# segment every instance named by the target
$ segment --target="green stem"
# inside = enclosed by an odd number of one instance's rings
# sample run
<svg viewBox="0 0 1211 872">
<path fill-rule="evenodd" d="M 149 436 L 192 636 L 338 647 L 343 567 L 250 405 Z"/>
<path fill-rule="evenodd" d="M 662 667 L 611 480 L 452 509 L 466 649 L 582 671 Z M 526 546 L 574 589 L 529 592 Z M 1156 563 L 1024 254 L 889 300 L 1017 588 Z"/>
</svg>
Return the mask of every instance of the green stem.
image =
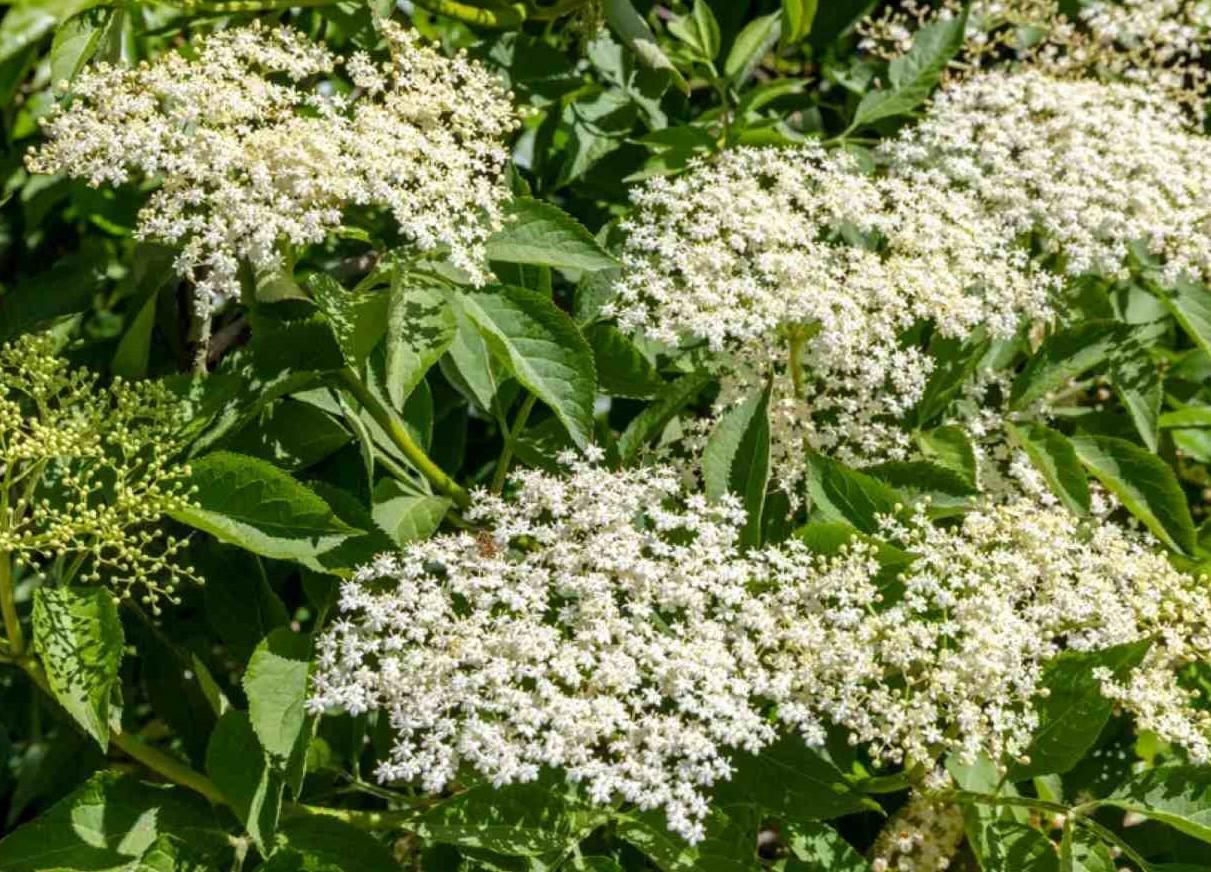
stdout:
<svg viewBox="0 0 1211 872">
<path fill-rule="evenodd" d="M 1069 806 L 1029 797 L 1013 796 L 997 796 L 960 790 L 943 790 L 933 795 L 938 799 L 963 804 L 978 804 L 1000 806 L 1022 807 L 1045 811 L 1055 814 L 1068 815 L 1073 811 Z"/>
<path fill-rule="evenodd" d="M 802 353 L 807 342 L 807 338 L 802 331 L 796 328 L 790 337 L 788 368 L 789 368 L 793 386 L 795 398 L 801 400 L 805 398 L 805 389 L 803 379 Z"/>
<path fill-rule="evenodd" d="M 507 476 L 513 453 L 514 445 L 524 431 L 527 422 L 536 401 L 535 394 L 529 394 L 523 402 L 517 413 L 511 430 L 507 435 L 496 467 L 491 485 L 492 492 L 499 494 L 503 489 Z"/>
<path fill-rule="evenodd" d="M 25 653 L 25 640 L 16 607 L 12 582 L 12 565 L 11 556 L 6 552 L 0 551 L 0 615 L 2 615 L 8 642 L 8 655 L 15 659 L 19 658 Z"/>
<path fill-rule="evenodd" d="M 345 369 L 340 374 L 341 381 L 351 392 L 413 465 L 440 491 L 448 496 L 461 508 L 470 504 L 470 494 L 435 464 L 414 440 L 398 417 L 390 411 L 358 377 L 352 369 Z"/>
</svg>

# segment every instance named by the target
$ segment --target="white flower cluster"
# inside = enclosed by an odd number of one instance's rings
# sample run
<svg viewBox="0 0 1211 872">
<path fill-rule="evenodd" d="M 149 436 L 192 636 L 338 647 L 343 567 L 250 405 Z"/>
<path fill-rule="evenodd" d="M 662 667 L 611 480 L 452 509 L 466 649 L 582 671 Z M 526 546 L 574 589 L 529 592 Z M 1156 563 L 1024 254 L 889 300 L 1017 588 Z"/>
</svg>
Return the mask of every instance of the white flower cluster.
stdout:
<svg viewBox="0 0 1211 872">
<path fill-rule="evenodd" d="M 499 221 L 501 201 L 508 195 L 501 174 L 508 153 L 501 142 L 517 120 L 507 94 L 483 68 L 461 55 L 450 59 L 421 44 L 416 34 L 386 20 L 382 26 L 391 59 L 380 65 L 363 53 L 352 56 L 346 66 L 356 90 L 349 97 L 337 93 L 332 78 L 339 60 L 296 30 L 253 25 L 204 36 L 193 42 L 193 57 L 173 52 L 131 69 L 102 64 L 84 71 L 73 84 L 71 98 L 44 122 L 48 141 L 28 156 L 31 171 L 65 173 L 98 185 L 145 179 L 160 183 L 139 216 L 138 236 L 180 247 L 176 268 L 195 283 L 200 307 L 239 294 L 238 271 L 242 260 L 259 270 L 277 266 L 283 245 L 316 244 L 341 223 L 344 208 L 354 205 L 388 208 L 404 237 L 424 251 L 446 245 L 451 261 L 479 281 L 484 279 L 483 242 Z"/>
<path fill-rule="evenodd" d="M 713 350 L 730 352 L 740 389 L 764 382 L 771 367 L 781 373 L 774 418 L 787 433 L 776 442 L 785 456 L 776 466 L 786 486 L 801 475 L 802 442 L 849 460 L 886 459 L 905 439 L 891 420 L 915 404 L 928 377 L 930 361 L 922 351 L 899 341 L 900 334 L 918 321 L 931 321 L 943 335 L 962 338 L 981 326 L 997 337 L 1011 335 L 1023 317 L 1046 315 L 1054 287 L 1053 276 L 1033 270 L 1028 253 L 1015 243 L 1014 235 L 978 198 L 956 190 L 947 177 L 923 172 L 882 179 L 863 174 L 851 157 L 812 145 L 788 150 L 742 148 L 726 152 L 678 177 L 653 179 L 633 194 L 637 212 L 623 225 L 628 237 L 622 255 L 624 268 L 611 309 L 623 327 L 675 345 L 705 341 Z"/>
<path fill-rule="evenodd" d="M 1058 269 L 1070 275 L 1094 272 L 1115 276 L 1125 274 L 1131 244 L 1138 243 L 1163 262 L 1168 279 L 1187 272 L 1201 278 L 1211 277 L 1211 140 L 1195 132 L 1172 102 L 1137 86 L 1053 79 L 1036 72 L 988 72 L 959 83 L 939 94 L 923 121 L 883 148 L 893 173 L 943 175 L 980 202 L 980 208 L 996 215 L 1010 233 L 1035 234 L 1046 251 L 1058 256 Z"/>
<path fill-rule="evenodd" d="M 901 808 L 881 831 L 872 850 L 871 872 L 938 872 L 949 868 L 965 834 L 962 810 L 957 805 L 934 799 L 926 792 L 913 795 L 907 804 Z"/>
<path fill-rule="evenodd" d="M 485 532 L 445 535 L 378 559 L 341 588 L 340 618 L 319 641 L 311 709 L 383 710 L 397 739 L 377 774 L 384 780 L 418 779 L 427 790 L 440 790 L 466 765 L 499 784 L 536 779 L 543 766 L 562 768 L 596 802 L 625 801 L 666 810 L 670 827 L 692 841 L 702 837 L 709 786 L 730 776 L 734 750 L 758 751 L 788 729 L 819 746 L 831 724 L 843 728 L 878 761 L 929 764 L 948 752 L 1007 761 L 1022 756 L 1039 721 L 1035 707 L 1045 664 L 1064 650 L 1090 651 L 1147 639 L 1153 642 L 1144 662 L 1129 676 L 1104 676 L 1106 693 L 1148 728 L 1206 761 L 1211 720 L 1174 676 L 1180 667 L 1211 654 L 1211 596 L 1200 582 L 1179 573 L 1131 533 L 1025 502 L 975 510 L 957 528 L 934 528 L 921 515 L 885 527 L 916 559 L 890 584 L 872 543 L 855 541 L 833 557 L 813 554 L 799 541 L 740 553 L 737 542 L 743 518 L 732 503 L 713 505 L 685 492 L 667 467 L 613 472 L 576 461 L 567 477 L 523 471 L 511 500 L 480 496 L 474 517 L 488 525 Z"/>
<path fill-rule="evenodd" d="M 1206 0 L 1083 0 L 1071 16 L 1064 13 L 1058 0 L 974 0 L 969 7 L 966 40 L 947 78 L 961 78 L 973 70 L 1012 63 L 1062 78 L 1093 78 L 1141 83 L 1196 109 L 1210 84 L 1203 61 L 1211 34 L 1211 4 Z M 943 0 L 939 5 L 918 0 L 902 0 L 861 23 L 862 48 L 889 59 L 906 54 L 920 28 L 933 21 L 953 18 L 962 11 L 961 0 Z"/>
</svg>

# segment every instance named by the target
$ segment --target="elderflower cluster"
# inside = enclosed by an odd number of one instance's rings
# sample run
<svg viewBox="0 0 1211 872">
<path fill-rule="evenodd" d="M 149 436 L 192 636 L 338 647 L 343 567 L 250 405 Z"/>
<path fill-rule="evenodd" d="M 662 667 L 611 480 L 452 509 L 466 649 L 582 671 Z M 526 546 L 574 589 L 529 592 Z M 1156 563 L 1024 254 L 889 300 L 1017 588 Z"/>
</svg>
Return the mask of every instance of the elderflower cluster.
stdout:
<svg viewBox="0 0 1211 872">
<path fill-rule="evenodd" d="M 1055 278 L 1033 268 L 1027 251 L 1016 244 L 1013 233 L 974 196 L 955 190 L 947 177 L 923 172 L 879 179 L 863 174 L 850 156 L 811 145 L 789 150 L 745 148 L 728 151 L 673 179 L 657 178 L 633 193 L 636 212 L 625 224 L 624 268 L 610 308 L 622 327 L 677 346 L 701 342 L 729 356 L 722 407 L 777 372 L 773 409 L 778 475 L 787 490 L 802 475 L 803 443 L 853 462 L 887 459 L 904 450 L 906 437 L 894 421 L 918 400 L 930 371 L 931 360 L 922 350 L 900 340 L 901 333 L 919 321 L 929 321 L 945 336 L 964 338 L 980 327 L 995 336 L 1011 336 L 1022 318 L 1047 315 Z"/>
<path fill-rule="evenodd" d="M 381 27 L 391 56 L 381 63 L 359 52 L 344 65 L 356 90 L 348 96 L 336 92 L 332 79 L 340 60 L 296 30 L 253 25 L 204 36 L 195 41 L 191 58 L 174 52 L 131 68 L 100 64 L 83 72 L 73 84 L 71 98 L 44 122 L 47 141 L 26 159 L 32 171 L 80 177 L 95 186 L 143 179 L 159 183 L 140 214 L 137 236 L 180 247 L 175 268 L 195 283 L 200 307 L 238 295 L 241 262 L 257 270 L 274 270 L 282 260 L 284 247 L 318 243 L 341 223 L 344 209 L 357 205 L 389 209 L 403 237 L 425 252 L 444 245 L 452 262 L 478 282 L 485 280 L 484 242 L 498 224 L 507 190 L 501 176 L 507 153 L 502 140 L 517 122 L 509 98 L 487 71 L 461 54 L 449 59 L 421 43 L 415 34 L 387 20 Z"/>
<path fill-rule="evenodd" d="M 1148 640 L 1152 643 L 1136 670 L 1100 676 L 1105 692 L 1141 723 L 1205 761 L 1210 757 L 1211 717 L 1175 676 L 1182 667 L 1211 653 L 1211 597 L 1201 582 L 1177 572 L 1134 534 L 1027 501 L 984 507 L 951 528 L 934 527 L 922 513 L 884 521 L 884 534 L 904 548 L 898 578 L 889 578 L 885 547 L 859 538 L 832 555 L 814 554 L 799 540 L 742 552 L 738 544 L 744 516 L 729 499 L 714 505 L 686 491 L 669 467 L 614 471 L 567 458 L 569 475 L 520 472 L 509 500 L 479 494 L 472 516 L 485 530 L 444 535 L 377 559 L 341 587 L 339 618 L 319 641 L 310 709 L 382 710 L 395 733 L 395 744 L 376 774 L 383 780 L 418 780 L 426 790 L 441 790 L 466 766 L 499 785 L 535 780 L 544 767 L 559 768 L 599 804 L 622 800 L 665 811 L 670 827 L 691 841 L 702 838 L 710 786 L 730 776 L 735 753 L 760 751 L 787 730 L 818 747 L 837 726 L 884 764 L 928 764 L 951 752 L 969 761 L 983 753 L 1004 764 L 1022 757 L 1040 720 L 1035 708 L 1046 664 L 1064 650 L 1089 651 Z"/>
<path fill-rule="evenodd" d="M 1095 78 L 1133 82 L 1161 91 L 1184 104 L 1196 109 L 1211 83 L 1203 60 L 1211 34 L 1211 4 L 1206 0 L 1084 0 L 1071 15 L 1065 14 L 1057 0 L 975 0 L 969 7 L 965 41 L 948 77 L 963 78 L 969 71 L 1011 62 L 1060 78 Z M 960 14 L 964 4 L 956 0 L 932 4 L 916 0 L 902 0 L 861 23 L 862 48 L 889 60 L 907 54 L 919 29 L 932 22 L 949 20 Z"/>
<path fill-rule="evenodd" d="M 59 559 L 83 581 L 109 584 L 118 598 L 128 598 L 141 588 L 143 601 L 157 611 L 160 598 L 175 602 L 175 592 L 183 583 L 201 580 L 176 559 L 184 544 L 158 527 L 161 517 L 190 505 L 189 468 L 172 460 L 180 449 L 181 406 L 160 383 L 116 381 L 103 389 L 87 371 L 71 369 L 56 353 L 50 336 L 28 336 L 0 348 L 0 560 L 10 555 L 32 564 Z"/>
<path fill-rule="evenodd" d="M 907 804 L 901 808 L 881 831 L 872 850 L 871 871 L 876 872 L 938 872 L 949 868 L 965 834 L 962 810 L 956 804 L 934 799 L 924 792 L 913 795 Z"/>
<path fill-rule="evenodd" d="M 1074 276 L 1089 272 L 1124 278 L 1134 243 L 1162 262 L 1166 280 L 1172 281 L 1185 272 L 1199 278 L 1211 277 L 1211 139 L 1196 133 L 1173 103 L 1138 86 L 1057 80 L 1035 72 L 979 74 L 940 93 L 924 119 L 883 148 L 894 175 L 943 175 L 1016 234 L 1033 234 L 1045 251 L 1055 256 L 1057 270 Z"/>
</svg>

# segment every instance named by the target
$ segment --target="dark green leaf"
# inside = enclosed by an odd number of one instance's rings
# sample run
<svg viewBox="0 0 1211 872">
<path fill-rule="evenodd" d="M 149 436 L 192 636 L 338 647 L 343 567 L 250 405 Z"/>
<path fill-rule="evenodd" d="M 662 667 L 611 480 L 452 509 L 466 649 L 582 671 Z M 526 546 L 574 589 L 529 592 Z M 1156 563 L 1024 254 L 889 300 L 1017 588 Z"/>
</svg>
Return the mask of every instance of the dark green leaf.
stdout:
<svg viewBox="0 0 1211 872">
<path fill-rule="evenodd" d="M 1179 281 L 1175 286 L 1167 291 L 1157 290 L 1158 295 L 1185 331 L 1205 353 L 1211 354 L 1211 293 L 1203 286 L 1185 281 Z"/>
<path fill-rule="evenodd" d="M 326 817 L 305 815 L 283 820 L 277 834 L 300 859 L 301 865 L 282 863 L 266 867 L 276 872 L 400 872 L 400 866 L 393 858 L 390 849 L 367 833 L 341 821 Z"/>
<path fill-rule="evenodd" d="M 1092 747 L 1111 715 L 1115 705 L 1102 694 L 1102 682 L 1094 676 L 1094 669 L 1107 668 L 1116 681 L 1122 681 L 1141 661 L 1150 647 L 1147 641 L 1091 652 L 1065 651 L 1045 666 L 1042 684 L 1050 693 L 1036 700 L 1035 706 L 1040 719 L 1039 726 L 1026 753 L 1029 763 L 1015 765 L 1010 772 L 1011 780 L 1018 781 L 1044 774 L 1062 774 L 1073 768 Z"/>
<path fill-rule="evenodd" d="M 577 840 L 572 818 L 557 791 L 543 783 L 529 783 L 495 789 L 489 784 L 478 785 L 436 805 L 425 813 L 418 828 L 419 833 L 430 840 L 462 847 L 479 848 L 511 856 L 539 856 L 566 850 Z"/>
<path fill-rule="evenodd" d="M 93 776 L 85 785 L 61 801 L 36 820 L 13 831 L 0 842 L 0 868 L 10 872 L 124 872 L 155 845 L 161 834 L 169 834 L 209 859 L 212 868 L 229 868 L 231 852 L 226 835 L 219 827 L 210 806 L 187 791 L 164 785 L 151 785 L 107 771 Z"/>
<path fill-rule="evenodd" d="M 1081 462 L 1159 539 L 1178 551 L 1189 554 L 1195 549 L 1195 529 L 1183 491 L 1172 469 L 1163 461 L 1143 448 L 1125 440 L 1104 436 L 1081 436 L 1073 439 L 1072 443 Z"/>
<path fill-rule="evenodd" d="M 317 305 L 323 313 L 347 363 L 358 369 L 386 332 L 388 323 L 388 308 L 392 295 L 380 292 L 356 292 L 348 290 L 326 274 L 315 274 L 308 278 L 307 285 Z"/>
<path fill-rule="evenodd" d="M 259 558 L 241 549 L 207 540 L 196 547 L 192 555 L 196 567 L 206 581 L 203 591 L 207 619 L 219 637 L 228 647 L 233 658 L 242 663 L 246 662 L 259 642 L 271 631 L 288 623 L 289 616 L 280 598 L 270 585 Z"/>
<path fill-rule="evenodd" d="M 864 533 L 875 533 L 880 529 L 875 515 L 894 514 L 904 503 L 902 496 L 889 486 L 871 475 L 849 468 L 837 461 L 818 454 L 809 456 L 808 490 L 815 508 L 828 519 L 846 521 Z"/>
<path fill-rule="evenodd" d="M 23 281 L 0 296 L 0 343 L 4 343 L 24 334 L 43 328 L 60 318 L 88 308 L 104 274 L 104 261 L 100 256 L 101 252 L 90 249 L 61 259 L 54 266 Z M 11 12 L 5 16 L 5 24 L 13 16 Z"/>
<path fill-rule="evenodd" d="M 247 713 L 231 708 L 219 719 L 211 736 L 206 755 L 206 769 L 211 779 L 230 804 L 233 810 L 262 851 L 270 844 L 280 814 L 283 782 L 279 774 L 274 771 L 253 730 Z"/>
<path fill-rule="evenodd" d="M 664 428 L 673 417 L 713 381 L 713 376 L 706 372 L 697 371 L 685 375 L 665 386 L 651 403 L 633 419 L 619 438 L 616 448 L 620 459 L 625 464 L 637 457 L 641 449 Z"/>
<path fill-rule="evenodd" d="M 657 393 L 664 384 L 653 364 L 628 337 L 612 325 L 598 323 L 585 329 L 584 335 L 593 351 L 598 382 L 601 391 L 612 396 L 647 399 Z"/>
<path fill-rule="evenodd" d="M 1048 337 L 1015 380 L 1010 397 L 1012 407 L 1020 410 L 1109 359 L 1130 336 L 1130 327 L 1113 321 L 1086 321 Z"/>
<path fill-rule="evenodd" d="M 312 558 L 334 547 L 356 530 L 341 522 L 325 502 L 311 490 L 284 472 L 264 461 L 228 452 L 215 452 L 192 462 L 191 482 L 196 488 L 191 504 L 172 513 L 174 518 L 211 534 L 222 541 L 234 544 L 263 556 L 284 559 Z"/>
<path fill-rule="evenodd" d="M 967 484 L 975 486 L 977 482 L 977 463 L 974 448 L 966 432 L 962 427 L 952 426 L 943 426 L 931 430 L 916 433 L 916 440 L 922 455 L 927 459 L 960 475 Z"/>
<path fill-rule="evenodd" d="M 1060 860 L 1060 872 L 1117 872 L 1118 867 L 1105 845 L 1085 829 L 1076 827 L 1071 824 L 1065 827 L 1061 843 Z"/>
<path fill-rule="evenodd" d="M 877 803 L 850 785 L 839 769 L 806 745 L 799 735 L 786 737 L 755 755 L 739 754 L 734 761 L 735 772 L 730 780 L 719 784 L 715 791 L 716 802 L 723 807 L 731 805 L 754 806 L 766 813 L 793 821 L 824 820 L 863 810 L 879 810 Z"/>
<path fill-rule="evenodd" d="M 36 589 L 33 606 L 34 647 L 43 665 L 48 683 L 57 700 L 80 726 L 104 748 L 108 747 L 111 725 L 117 727 L 118 708 L 114 705 L 119 689 L 119 670 L 123 655 L 124 635 L 113 593 L 103 586 L 43 587 Z"/>
<path fill-rule="evenodd" d="M 50 55 L 50 67 L 51 81 L 56 84 L 65 81 L 70 82 L 95 53 L 115 14 L 113 8 L 94 2 L 59 25 L 54 34 Z"/>
<path fill-rule="evenodd" d="M 328 414 L 314 405 L 283 398 L 262 408 L 255 418 L 223 442 L 224 449 L 270 462 L 277 467 L 293 471 L 307 468 L 329 456 L 351 441 L 350 433 Z"/>
<path fill-rule="evenodd" d="M 741 546 L 752 547 L 759 545 L 766 494 L 770 471 L 770 430 L 768 410 L 772 387 L 767 385 L 765 389 L 755 392 L 741 403 L 728 410 L 720 419 L 708 439 L 701 462 L 706 494 L 709 500 L 718 501 L 730 492 L 738 496 L 746 512 L 747 519 L 740 537 Z"/>
<path fill-rule="evenodd" d="M 972 496 L 978 493 L 978 488 L 963 475 L 948 467 L 928 461 L 890 461 L 865 468 L 864 472 L 890 485 L 894 488 L 907 492 L 934 493 L 960 497 Z"/>
<path fill-rule="evenodd" d="M 1163 398 L 1163 387 L 1160 371 L 1147 350 L 1135 340 L 1118 349 L 1111 359 L 1110 374 L 1111 382 L 1123 405 L 1127 410 L 1144 444 L 1154 453 L 1158 450 L 1158 418 Z"/>
<path fill-rule="evenodd" d="M 652 69 L 666 71 L 681 90 L 686 93 L 690 92 L 688 85 L 659 45 L 654 35 L 644 19 L 635 9 L 631 0 L 603 0 L 603 9 L 607 23 L 623 42 L 644 64 Z"/>
</svg>

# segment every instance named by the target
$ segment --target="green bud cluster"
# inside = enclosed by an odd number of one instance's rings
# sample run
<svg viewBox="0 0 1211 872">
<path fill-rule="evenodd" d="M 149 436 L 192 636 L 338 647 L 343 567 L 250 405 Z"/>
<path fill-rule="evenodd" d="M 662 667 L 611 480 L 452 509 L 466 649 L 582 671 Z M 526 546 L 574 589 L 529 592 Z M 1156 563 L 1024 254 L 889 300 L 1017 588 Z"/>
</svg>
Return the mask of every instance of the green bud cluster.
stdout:
<svg viewBox="0 0 1211 872">
<path fill-rule="evenodd" d="M 183 448 L 184 407 L 162 383 L 120 380 L 102 386 L 92 372 L 73 368 L 57 355 L 54 338 L 37 334 L 0 347 L 0 550 L 34 567 L 54 567 L 68 578 L 108 585 L 118 600 L 136 597 L 158 614 L 160 600 L 177 603 L 177 592 L 184 583 L 201 581 L 192 569 L 178 560 L 186 542 L 165 532 L 158 521 L 190 503 L 189 466 L 177 460 Z"/>
</svg>

